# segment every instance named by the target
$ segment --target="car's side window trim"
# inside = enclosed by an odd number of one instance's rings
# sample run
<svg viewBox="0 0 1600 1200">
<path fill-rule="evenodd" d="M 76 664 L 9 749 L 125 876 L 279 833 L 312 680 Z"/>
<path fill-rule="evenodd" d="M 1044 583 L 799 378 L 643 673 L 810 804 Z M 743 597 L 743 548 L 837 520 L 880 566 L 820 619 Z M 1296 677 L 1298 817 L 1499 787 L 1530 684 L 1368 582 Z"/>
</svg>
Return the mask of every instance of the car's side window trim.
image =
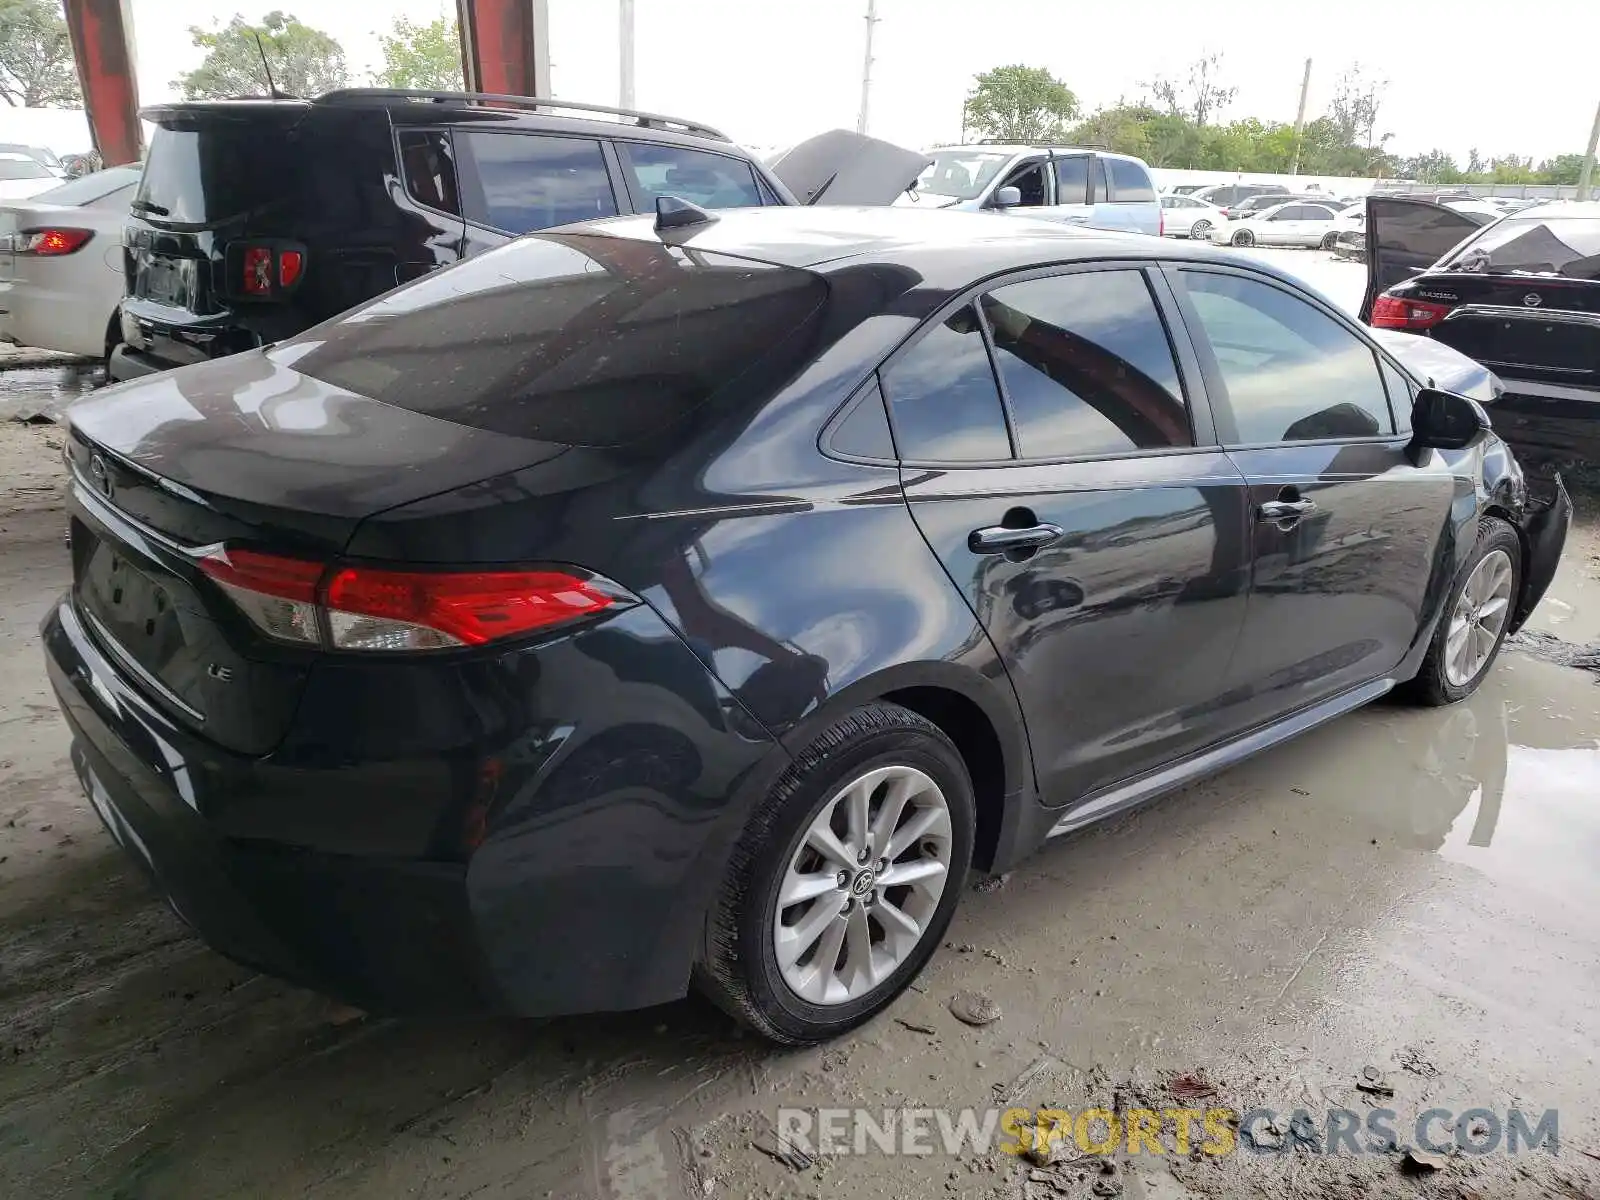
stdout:
<svg viewBox="0 0 1600 1200">
<path fill-rule="evenodd" d="M 880 361 L 874 372 L 880 379 L 933 328 L 965 306 L 972 304 L 979 316 L 1013 450 L 1013 458 L 976 461 L 958 461 L 900 458 L 901 466 L 946 470 L 993 468 L 997 466 L 1048 466 L 1163 455 L 1216 452 L 1217 442 L 1204 377 L 1186 328 L 1174 318 L 1172 288 L 1162 276 L 1162 260 L 1138 258 L 1094 260 L 1042 265 L 998 274 L 977 282 L 945 302 Z M 1142 272 L 1172 350 L 1185 406 L 1189 411 L 1193 445 L 1023 459 L 1014 456 L 1017 442 L 1010 408 L 993 351 L 985 317 L 976 302 L 983 294 L 1011 284 L 1062 275 L 1129 268 Z M 892 404 L 888 404 L 893 432 Z"/>
<path fill-rule="evenodd" d="M 608 156 L 607 138 L 531 129 L 490 129 L 477 126 L 464 127 L 451 127 L 452 145 L 456 155 L 458 186 L 463 211 L 461 219 L 474 228 L 513 238 L 521 235 L 469 215 L 469 193 L 482 212 L 488 212 L 488 201 L 482 186 L 482 176 L 470 136 L 455 136 L 461 134 L 503 137 L 561 138 L 593 144 L 597 147 L 607 170 L 607 180 L 613 206 L 619 214 L 638 211 L 632 204 L 623 207 L 628 194 L 618 190 L 619 176 L 613 156 Z M 463 158 L 470 163 L 470 171 L 462 171 Z"/>
<path fill-rule="evenodd" d="M 1308 305 L 1354 336 L 1373 355 L 1373 366 L 1387 400 L 1388 390 L 1379 367 L 1380 360 L 1387 357 L 1380 346 L 1345 314 L 1320 301 L 1317 297 L 1292 290 L 1270 275 L 1224 264 L 1167 263 L 1167 273 L 1178 277 L 1168 280 L 1172 296 L 1198 360 L 1202 379 L 1213 404 L 1228 395 L 1220 367 L 1181 277 L 1185 274 L 1233 275 L 1266 285 Z M 1402 432 L 1391 402 L 1390 415 L 1395 432 L 1366 436 L 1228 443 L 1225 448 L 1241 450 L 1291 446 L 1404 443 L 1410 439 L 1409 430 Z"/>
</svg>

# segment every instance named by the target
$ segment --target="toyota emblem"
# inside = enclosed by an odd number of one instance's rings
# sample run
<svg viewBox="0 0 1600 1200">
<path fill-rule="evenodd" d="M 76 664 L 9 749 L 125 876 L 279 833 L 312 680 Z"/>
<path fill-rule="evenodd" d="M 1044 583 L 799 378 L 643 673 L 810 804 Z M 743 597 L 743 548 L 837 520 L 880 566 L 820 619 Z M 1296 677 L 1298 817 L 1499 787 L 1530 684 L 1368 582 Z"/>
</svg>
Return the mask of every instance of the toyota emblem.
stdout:
<svg viewBox="0 0 1600 1200">
<path fill-rule="evenodd" d="M 1523 298 L 1523 302 L 1525 306 L 1532 307 L 1538 307 L 1542 302 L 1542 297 L 1537 293 L 1529 292 Z"/>
<path fill-rule="evenodd" d="M 105 496 L 109 497 L 113 489 L 113 484 L 104 459 L 97 454 L 90 459 L 89 471 L 94 483 Z"/>
</svg>

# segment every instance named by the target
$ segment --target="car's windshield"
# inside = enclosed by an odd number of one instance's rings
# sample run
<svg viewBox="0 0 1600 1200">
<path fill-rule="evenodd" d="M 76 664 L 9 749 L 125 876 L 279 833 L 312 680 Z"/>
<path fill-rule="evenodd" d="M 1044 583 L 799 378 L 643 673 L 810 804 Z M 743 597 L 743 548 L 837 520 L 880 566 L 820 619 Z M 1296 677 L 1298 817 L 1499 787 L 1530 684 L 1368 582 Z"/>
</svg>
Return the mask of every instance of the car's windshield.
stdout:
<svg viewBox="0 0 1600 1200">
<path fill-rule="evenodd" d="M 19 155 L 0 156 L 0 180 L 48 179 L 53 177 L 51 172 L 37 160 Z"/>
<path fill-rule="evenodd" d="M 919 176 L 915 185 L 917 191 L 964 200 L 978 197 L 999 172 L 1012 159 L 1013 154 L 961 148 L 934 152 L 932 161 Z"/>
<path fill-rule="evenodd" d="M 1600 279 L 1600 219 L 1556 217 L 1535 218 L 1512 216 L 1486 226 L 1483 231 L 1457 251 L 1443 269 L 1465 272 L 1492 274 L 1547 275 L 1590 280 Z"/>
</svg>

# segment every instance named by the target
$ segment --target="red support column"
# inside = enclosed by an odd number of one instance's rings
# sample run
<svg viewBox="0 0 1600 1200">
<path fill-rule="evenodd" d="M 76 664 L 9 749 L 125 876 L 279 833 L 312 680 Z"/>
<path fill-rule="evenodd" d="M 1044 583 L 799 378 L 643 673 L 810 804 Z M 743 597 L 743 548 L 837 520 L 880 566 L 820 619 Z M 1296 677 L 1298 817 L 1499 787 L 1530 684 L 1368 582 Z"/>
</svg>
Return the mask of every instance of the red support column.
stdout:
<svg viewBox="0 0 1600 1200">
<path fill-rule="evenodd" d="M 106 166 L 134 163 L 141 157 L 142 129 L 138 115 L 137 85 L 135 76 L 131 18 L 126 0 L 64 0 L 64 9 L 95 146 Z"/>
<path fill-rule="evenodd" d="M 548 0 L 457 0 L 464 73 L 467 90 L 511 95 L 550 96 L 548 41 Z"/>
</svg>

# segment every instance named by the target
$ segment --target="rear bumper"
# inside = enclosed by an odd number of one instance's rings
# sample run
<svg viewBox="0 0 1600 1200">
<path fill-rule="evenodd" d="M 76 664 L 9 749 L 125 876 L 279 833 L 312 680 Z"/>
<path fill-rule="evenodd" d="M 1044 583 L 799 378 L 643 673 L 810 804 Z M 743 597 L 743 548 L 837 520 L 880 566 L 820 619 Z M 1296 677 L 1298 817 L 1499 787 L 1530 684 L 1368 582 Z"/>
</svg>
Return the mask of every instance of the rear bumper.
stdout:
<svg viewBox="0 0 1600 1200">
<path fill-rule="evenodd" d="M 605 627 L 614 643 L 642 634 L 665 639 L 647 669 L 657 682 L 690 664 L 701 673 L 693 710 L 668 702 L 656 723 L 597 729 L 581 717 L 555 737 L 536 711 L 495 760 L 502 794 L 477 816 L 484 835 L 462 854 L 395 853 L 393 826 L 417 823 L 395 794 L 395 763 L 364 764 L 327 745 L 294 763 L 230 755 L 166 719 L 104 656 L 66 598 L 46 618 L 42 628 L 50 679 L 73 735 L 73 763 L 91 803 L 116 842 L 147 871 L 176 912 L 211 946 L 236 961 L 378 1012 L 504 1012 L 530 1016 L 635 1008 L 682 996 L 727 849 L 743 820 L 733 801 L 745 776 L 776 750 L 770 740 L 713 726 L 733 702 L 650 609 L 635 610 Z M 557 694 L 595 683 L 573 675 L 600 657 L 579 633 L 540 659 L 540 691 Z M 461 825 L 460 796 L 441 786 L 436 824 Z M 632 680 L 613 677 L 609 702 L 625 712 Z M 472 784 L 483 771 L 457 762 L 447 774 Z M 308 697 L 303 706 L 317 711 L 331 699 Z"/>
</svg>

